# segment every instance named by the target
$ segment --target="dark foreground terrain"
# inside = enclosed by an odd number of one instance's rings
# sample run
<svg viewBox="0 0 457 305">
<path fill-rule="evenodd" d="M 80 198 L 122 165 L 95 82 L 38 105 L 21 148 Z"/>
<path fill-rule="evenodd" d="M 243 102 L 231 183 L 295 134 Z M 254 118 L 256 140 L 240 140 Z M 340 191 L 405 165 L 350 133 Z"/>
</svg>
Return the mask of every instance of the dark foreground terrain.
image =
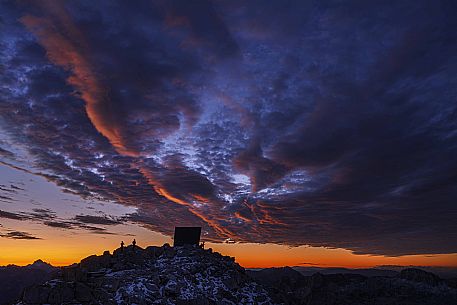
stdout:
<svg viewBox="0 0 457 305">
<path fill-rule="evenodd" d="M 20 304 L 197 304 L 268 304 L 272 303 L 266 290 L 249 277 L 244 269 L 235 262 L 233 258 L 195 247 L 171 247 L 167 244 L 161 247 L 150 246 L 145 249 L 130 246 L 122 250 L 117 248 L 112 255 L 107 251 L 101 256 L 91 256 L 84 259 L 78 264 L 63 268 L 59 277 L 44 284 L 36 285 L 25 288 L 21 297 Z"/>
<path fill-rule="evenodd" d="M 316 273 L 310 276 L 305 276 L 290 267 L 283 268 L 273 268 L 256 271 L 248 271 L 249 275 L 266 288 L 274 303 L 284 304 L 341 305 L 410 305 L 414 304 L 429 305 L 435 304 L 448 305 L 457 304 L 457 296 L 456 281 L 451 279 L 443 280 L 431 273 L 418 269 L 411 268 L 403 270 L 395 276 L 368 276 L 347 273 L 331 274 L 324 275 L 320 273 Z"/>
<path fill-rule="evenodd" d="M 232 257 L 223 256 L 210 250 L 191 247 L 171 247 L 167 244 L 161 247 L 134 248 L 130 246 L 122 250 L 117 248 L 112 255 L 107 251 L 101 256 L 91 256 L 84 259 L 78 264 L 58 269 L 40 262 L 24 267 L 9 266 L 0 268 L 1 289 L 0 304 L 196 304 L 296 304 L 329 305 L 396 304 L 400 305 L 418 304 L 457 305 L 457 289 L 456 281 L 451 279 L 444 280 L 429 272 L 412 268 L 379 276 L 369 276 L 348 273 L 304 275 L 290 267 L 265 269 L 256 271 L 246 270 L 237 264 Z M 7 274 L 4 268 L 10 268 Z"/>
</svg>

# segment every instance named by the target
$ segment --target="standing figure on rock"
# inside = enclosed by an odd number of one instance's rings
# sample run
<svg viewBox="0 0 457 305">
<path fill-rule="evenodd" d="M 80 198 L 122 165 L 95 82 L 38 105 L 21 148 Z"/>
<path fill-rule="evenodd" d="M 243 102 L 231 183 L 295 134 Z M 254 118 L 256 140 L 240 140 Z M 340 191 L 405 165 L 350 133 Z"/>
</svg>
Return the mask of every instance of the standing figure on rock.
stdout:
<svg viewBox="0 0 457 305">
<path fill-rule="evenodd" d="M 134 252 L 135 250 L 136 242 L 135 238 L 132 242 L 132 248 Z"/>
<path fill-rule="evenodd" d="M 122 253 L 124 249 L 124 243 L 125 242 L 121 241 L 121 246 L 120 247 Z"/>
</svg>

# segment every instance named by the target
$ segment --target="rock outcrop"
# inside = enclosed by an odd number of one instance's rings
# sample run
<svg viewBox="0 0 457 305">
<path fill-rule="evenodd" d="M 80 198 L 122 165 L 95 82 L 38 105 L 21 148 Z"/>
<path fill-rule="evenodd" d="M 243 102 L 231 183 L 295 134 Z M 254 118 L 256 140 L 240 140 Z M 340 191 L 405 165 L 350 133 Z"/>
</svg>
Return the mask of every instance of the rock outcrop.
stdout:
<svg viewBox="0 0 457 305">
<path fill-rule="evenodd" d="M 247 271 L 257 282 L 265 287 L 269 292 L 273 302 L 284 304 L 323 305 L 360 305 L 364 304 L 385 305 L 394 305 L 398 304 L 407 305 L 419 304 L 424 305 L 446 305 L 457 304 L 457 289 L 447 281 L 442 280 L 434 274 L 418 269 L 404 269 L 399 275 L 390 277 L 384 276 L 376 276 L 368 277 L 357 274 L 332 274 L 324 275 L 317 272 L 311 276 L 304 276 L 290 268 L 272 268 L 254 272 Z"/>
<path fill-rule="evenodd" d="M 272 304 L 269 296 L 265 289 L 250 278 L 242 267 L 237 264 L 232 257 L 224 256 L 209 249 L 205 250 L 195 247 L 171 247 L 166 243 L 163 247 L 150 246 L 145 249 L 129 246 L 122 250 L 117 248 L 112 255 L 108 251 L 99 256 L 90 256 L 84 259 L 78 264 L 62 268 L 61 276 L 44 284 L 31 286 L 24 290 L 20 304 L 178 304 Z"/>
</svg>

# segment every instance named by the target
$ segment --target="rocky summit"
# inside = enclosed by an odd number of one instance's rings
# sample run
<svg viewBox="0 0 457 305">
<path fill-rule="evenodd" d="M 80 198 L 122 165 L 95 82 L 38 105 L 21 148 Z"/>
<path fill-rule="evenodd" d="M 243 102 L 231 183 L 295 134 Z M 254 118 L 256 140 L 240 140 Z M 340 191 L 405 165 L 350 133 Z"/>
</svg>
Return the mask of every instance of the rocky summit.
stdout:
<svg viewBox="0 0 457 305">
<path fill-rule="evenodd" d="M 45 283 L 28 287 L 24 291 L 19 304 L 163 304 L 273 304 L 265 289 L 250 278 L 242 267 L 237 264 L 233 257 L 224 256 L 209 249 L 205 250 L 197 247 L 188 246 L 178 247 L 171 247 L 166 243 L 163 247 L 150 246 L 144 249 L 132 246 L 115 250 L 112 255 L 107 251 L 100 256 L 93 255 L 84 259 L 78 264 L 62 268 L 61 273 L 58 277 Z"/>
</svg>

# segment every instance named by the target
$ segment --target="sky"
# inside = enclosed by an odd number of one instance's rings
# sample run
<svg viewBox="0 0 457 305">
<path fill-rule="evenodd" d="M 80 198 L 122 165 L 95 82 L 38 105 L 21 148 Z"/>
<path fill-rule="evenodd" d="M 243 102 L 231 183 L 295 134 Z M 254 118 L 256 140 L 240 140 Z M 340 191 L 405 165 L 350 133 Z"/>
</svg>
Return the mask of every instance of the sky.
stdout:
<svg viewBox="0 0 457 305">
<path fill-rule="evenodd" d="M 169 244 L 175 226 L 203 226 L 203 238 L 213 249 L 234 257 L 246 268 L 290 265 L 364 267 L 386 265 L 457 266 L 457 5 L 454 0 L 430 1 L 206 1 L 166 0 L 130 1 L 8 1 L 0 1 L 0 247 L 0 264 L 28 264 L 39 257 L 57 265 L 69 264 L 136 238 L 140 246 Z"/>
</svg>

